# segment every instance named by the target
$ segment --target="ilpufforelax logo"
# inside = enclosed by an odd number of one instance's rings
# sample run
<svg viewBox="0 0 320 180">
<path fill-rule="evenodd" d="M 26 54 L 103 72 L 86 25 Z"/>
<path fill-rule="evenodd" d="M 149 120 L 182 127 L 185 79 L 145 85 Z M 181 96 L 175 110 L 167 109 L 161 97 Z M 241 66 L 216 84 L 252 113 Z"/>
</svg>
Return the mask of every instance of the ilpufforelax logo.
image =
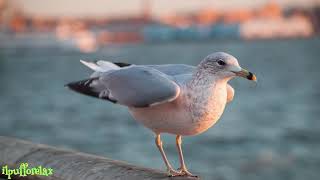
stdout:
<svg viewBox="0 0 320 180">
<path fill-rule="evenodd" d="M 11 169 L 6 165 L 2 167 L 2 174 L 7 176 L 8 179 L 11 179 L 13 175 L 14 176 L 18 176 L 22 177 L 31 176 L 49 176 L 53 175 L 54 172 L 52 168 L 47 168 L 40 166 L 29 168 L 29 167 L 28 163 L 21 163 L 18 169 Z"/>
</svg>

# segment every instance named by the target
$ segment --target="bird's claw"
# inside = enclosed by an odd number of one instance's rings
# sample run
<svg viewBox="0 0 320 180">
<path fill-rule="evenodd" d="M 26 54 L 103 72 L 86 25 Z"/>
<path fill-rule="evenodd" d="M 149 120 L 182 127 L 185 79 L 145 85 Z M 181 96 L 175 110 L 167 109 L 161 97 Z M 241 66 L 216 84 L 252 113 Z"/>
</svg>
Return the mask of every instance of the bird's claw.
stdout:
<svg viewBox="0 0 320 180">
<path fill-rule="evenodd" d="M 180 176 L 184 176 L 195 177 L 199 177 L 195 175 L 194 175 L 191 173 L 185 168 L 180 168 L 178 169 L 179 175 Z"/>
<path fill-rule="evenodd" d="M 173 169 L 168 169 L 167 172 L 168 176 L 171 177 L 180 176 L 180 172 Z"/>
</svg>

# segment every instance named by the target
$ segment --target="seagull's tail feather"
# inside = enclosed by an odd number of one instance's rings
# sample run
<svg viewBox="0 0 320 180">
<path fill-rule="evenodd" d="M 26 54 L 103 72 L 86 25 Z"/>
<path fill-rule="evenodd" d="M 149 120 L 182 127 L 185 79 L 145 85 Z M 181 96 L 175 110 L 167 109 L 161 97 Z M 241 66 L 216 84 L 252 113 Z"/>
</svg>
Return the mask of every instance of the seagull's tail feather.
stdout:
<svg viewBox="0 0 320 180">
<path fill-rule="evenodd" d="M 97 64 L 93 62 L 89 62 L 82 60 L 80 60 L 81 63 L 93 70 L 97 72 L 103 72 L 105 71 L 101 68 L 103 67 L 98 66 Z"/>
<path fill-rule="evenodd" d="M 96 62 L 97 65 L 102 68 L 106 70 L 106 71 L 111 70 L 115 70 L 120 69 L 120 67 L 111 62 L 107 61 L 100 60 Z"/>
<path fill-rule="evenodd" d="M 107 94 L 108 90 L 102 85 L 104 84 L 99 83 L 99 79 L 100 75 L 111 70 L 117 70 L 122 68 L 123 67 L 131 66 L 131 64 L 119 62 L 112 62 L 100 60 L 95 62 L 90 62 L 82 60 L 80 60 L 80 62 L 91 69 L 95 71 L 90 77 L 89 79 L 82 80 L 66 84 L 65 87 L 67 87 L 72 90 L 79 93 L 93 97 L 110 101 L 114 103 L 118 102 L 117 101 L 109 98 Z"/>
<path fill-rule="evenodd" d="M 121 66 L 118 65 L 111 62 L 107 61 L 100 60 L 96 62 L 89 62 L 82 60 L 80 60 L 81 63 L 88 67 L 96 72 L 107 72 L 107 71 L 120 69 Z"/>
<path fill-rule="evenodd" d="M 64 86 L 67 87 L 76 92 L 93 97 L 101 99 L 110 101 L 111 102 L 116 103 L 116 101 L 108 98 L 108 96 L 102 96 L 103 91 L 103 87 L 99 87 L 99 84 L 97 83 L 98 79 L 98 77 L 94 77 L 96 78 L 92 78 L 74 82 L 69 83 Z"/>
</svg>

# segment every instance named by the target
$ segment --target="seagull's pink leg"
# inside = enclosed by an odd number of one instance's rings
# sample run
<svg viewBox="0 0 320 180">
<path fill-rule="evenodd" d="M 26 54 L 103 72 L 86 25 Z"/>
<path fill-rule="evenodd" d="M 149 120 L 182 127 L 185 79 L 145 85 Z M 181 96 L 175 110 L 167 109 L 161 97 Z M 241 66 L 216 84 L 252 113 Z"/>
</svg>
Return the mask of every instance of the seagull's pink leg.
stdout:
<svg viewBox="0 0 320 180">
<path fill-rule="evenodd" d="M 168 160 L 163 149 L 162 144 L 163 144 L 161 140 L 160 134 L 156 134 L 155 142 L 161 154 L 167 168 L 167 172 L 169 176 L 175 176 L 180 175 L 180 173 L 174 170 Z"/>
<path fill-rule="evenodd" d="M 181 135 L 177 135 L 176 138 L 176 143 L 179 155 L 180 165 L 180 169 L 179 167 L 180 173 L 179 171 L 180 175 L 184 176 L 183 175 L 195 177 L 198 177 L 193 175 L 187 170 L 184 160 L 181 146 L 182 142 L 182 138 Z"/>
</svg>

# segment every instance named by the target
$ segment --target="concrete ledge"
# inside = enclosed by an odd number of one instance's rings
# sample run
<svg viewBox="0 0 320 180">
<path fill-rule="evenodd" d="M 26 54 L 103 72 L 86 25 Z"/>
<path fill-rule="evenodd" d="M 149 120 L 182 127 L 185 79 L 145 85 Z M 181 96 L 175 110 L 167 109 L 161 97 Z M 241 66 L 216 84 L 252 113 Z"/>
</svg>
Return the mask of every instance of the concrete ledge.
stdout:
<svg viewBox="0 0 320 180">
<path fill-rule="evenodd" d="M 13 179 L 28 179 L 39 180 L 46 179 L 81 180 L 81 179 L 90 180 L 104 180 L 127 179 L 135 179 L 139 180 L 146 179 L 168 180 L 169 179 L 179 180 L 186 179 L 198 179 L 200 178 L 182 177 L 168 177 L 165 173 L 158 170 L 140 167 L 123 162 L 93 155 L 67 150 L 60 149 L 41 144 L 37 144 L 12 138 L 0 136 L 0 168 L 6 164 L 12 168 L 18 168 L 21 163 L 28 163 L 30 167 L 42 166 L 54 169 L 53 176 L 45 177 L 47 176 L 27 176 L 27 178 L 22 178 L 16 177 Z M 6 176 L 1 176 L 2 173 L 0 169 L 0 178 L 6 178 Z"/>
</svg>

